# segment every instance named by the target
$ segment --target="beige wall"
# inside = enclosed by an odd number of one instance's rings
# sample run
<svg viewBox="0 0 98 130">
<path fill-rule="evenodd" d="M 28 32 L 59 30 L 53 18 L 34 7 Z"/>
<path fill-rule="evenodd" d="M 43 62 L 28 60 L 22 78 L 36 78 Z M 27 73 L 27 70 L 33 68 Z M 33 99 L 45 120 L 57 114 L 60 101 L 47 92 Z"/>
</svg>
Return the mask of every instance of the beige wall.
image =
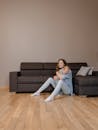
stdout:
<svg viewBox="0 0 98 130">
<path fill-rule="evenodd" d="M 51 61 L 55 61 L 61 57 L 65 58 L 69 62 L 88 62 L 88 64 L 95 66 L 98 70 L 98 52 L 97 47 L 98 49 L 97 40 L 97 7 L 96 0 L 16 0 L 16 2 L 11 0 L 1 0 L 0 3 L 0 86 L 4 86 L 8 85 L 8 75 L 10 71 L 19 70 L 19 66 L 20 62 L 25 61 L 33 62 L 38 61 L 42 62 Z"/>
<path fill-rule="evenodd" d="M 97 35 L 95 36 L 97 36 L 96 47 L 96 53 L 97 51 L 96 56 L 97 61 L 96 65 L 97 71 L 98 69 L 98 0 L 97 1 L 97 5 L 96 3 L 97 7 L 97 14 L 96 12 L 97 16 L 97 28 L 96 26 L 97 31 Z"/>
</svg>

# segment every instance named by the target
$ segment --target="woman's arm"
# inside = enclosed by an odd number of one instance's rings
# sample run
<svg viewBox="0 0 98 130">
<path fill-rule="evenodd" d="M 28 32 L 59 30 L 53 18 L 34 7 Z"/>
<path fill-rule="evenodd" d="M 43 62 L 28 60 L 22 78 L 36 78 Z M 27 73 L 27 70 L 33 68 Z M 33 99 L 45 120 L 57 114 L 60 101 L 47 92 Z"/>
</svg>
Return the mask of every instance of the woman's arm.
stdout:
<svg viewBox="0 0 98 130">
<path fill-rule="evenodd" d="M 62 75 L 68 73 L 69 69 L 69 68 L 70 67 L 66 66 L 63 71 L 63 74 L 60 74 L 58 70 L 56 73 L 56 74 L 59 79 L 63 79 L 64 77 L 64 75 Z"/>
<path fill-rule="evenodd" d="M 60 74 L 57 70 L 56 74 L 58 78 L 58 79 L 62 79 L 62 74 Z"/>
<path fill-rule="evenodd" d="M 69 70 L 70 70 L 68 66 L 64 67 L 63 73 L 65 74 L 69 72 Z"/>
<path fill-rule="evenodd" d="M 58 76 L 56 75 L 54 75 L 53 78 L 55 80 L 59 80 Z"/>
</svg>

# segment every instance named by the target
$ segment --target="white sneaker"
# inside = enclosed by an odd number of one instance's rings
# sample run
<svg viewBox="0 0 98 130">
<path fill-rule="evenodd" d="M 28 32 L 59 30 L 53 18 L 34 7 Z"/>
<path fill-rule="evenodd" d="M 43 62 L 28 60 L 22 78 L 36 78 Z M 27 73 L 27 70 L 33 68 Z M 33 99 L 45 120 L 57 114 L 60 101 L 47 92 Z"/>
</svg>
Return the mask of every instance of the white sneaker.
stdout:
<svg viewBox="0 0 98 130">
<path fill-rule="evenodd" d="M 40 93 L 36 92 L 31 95 L 32 96 L 40 96 Z"/>
</svg>

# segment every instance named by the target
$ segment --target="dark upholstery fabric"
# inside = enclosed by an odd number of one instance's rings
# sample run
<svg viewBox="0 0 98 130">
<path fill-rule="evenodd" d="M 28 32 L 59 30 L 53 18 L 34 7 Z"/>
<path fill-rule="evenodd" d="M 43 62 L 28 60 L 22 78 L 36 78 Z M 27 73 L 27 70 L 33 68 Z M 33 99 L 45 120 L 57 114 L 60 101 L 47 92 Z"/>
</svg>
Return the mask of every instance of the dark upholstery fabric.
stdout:
<svg viewBox="0 0 98 130">
<path fill-rule="evenodd" d="M 93 71 L 93 76 L 98 76 L 98 71 Z"/>
<path fill-rule="evenodd" d="M 56 74 L 56 70 L 55 69 L 53 70 L 43 70 L 42 73 L 43 76 L 52 76 Z"/>
<path fill-rule="evenodd" d="M 28 63 L 22 62 L 20 68 L 20 72 L 10 72 L 10 92 L 35 92 L 49 77 L 53 77 L 54 74 L 55 76 L 56 69 L 56 65 L 55 61 L 54 63 L 34 63 L 30 62 Z M 98 72 L 94 71 L 93 74 L 93 76 L 77 77 L 76 74 L 78 70 L 79 70 L 81 66 L 87 66 L 87 63 L 68 63 L 68 64 L 72 71 L 73 77 L 73 89 L 75 94 L 80 95 L 97 95 L 98 93 Z M 45 91 L 45 92 L 49 92 L 53 91 L 53 87 L 50 85 Z"/>
<path fill-rule="evenodd" d="M 73 70 L 79 70 L 81 66 L 87 66 L 87 63 L 83 62 L 85 63 L 80 62 L 82 63 L 68 63 L 68 66 Z"/>
<path fill-rule="evenodd" d="M 43 64 L 41 63 L 21 63 L 21 70 L 38 70 L 43 69 Z"/>
<path fill-rule="evenodd" d="M 18 83 L 22 84 L 23 82 L 23 84 L 28 83 L 28 84 L 39 83 L 43 83 L 43 76 L 21 76 L 19 77 L 18 78 Z"/>
<path fill-rule="evenodd" d="M 17 87 L 16 93 L 17 92 L 34 92 L 39 89 L 39 87 L 43 84 L 41 83 L 36 83 L 28 84 L 26 83 L 22 84 L 24 83 L 20 84 L 20 82 Z"/>
<path fill-rule="evenodd" d="M 94 76 L 93 77 L 91 76 L 85 76 L 87 77 L 83 76 L 85 77 L 81 76 L 76 76 L 75 80 L 75 84 L 78 84 L 80 87 L 81 85 L 85 87 L 85 86 L 89 87 L 90 85 L 92 86 L 95 85 L 93 86 L 98 86 L 98 77 Z"/>
<path fill-rule="evenodd" d="M 43 72 L 42 68 L 41 70 L 21 70 L 21 76 L 41 76 Z"/>
<path fill-rule="evenodd" d="M 16 91 L 17 92 L 33 92 L 37 91 L 42 84 L 43 83 L 35 83 L 31 84 L 18 84 Z M 53 87 L 51 85 L 43 92 L 52 92 L 53 91 Z"/>
<path fill-rule="evenodd" d="M 49 77 L 53 77 L 51 76 L 49 76 L 45 75 L 47 76 L 43 76 L 43 82 L 45 82 Z"/>
<path fill-rule="evenodd" d="M 20 75 L 17 75 L 17 73 L 11 72 L 10 75 L 10 91 L 14 91 L 19 92 L 17 91 L 25 92 L 37 90 L 41 85 L 42 84 L 50 77 L 54 77 L 52 76 L 55 75 L 56 71 L 56 67 L 57 63 L 56 62 L 52 63 L 54 62 L 49 63 L 51 62 L 44 63 L 34 62 L 35 63 L 29 62 L 22 62 L 20 66 Z M 70 63 L 68 64 L 71 69 L 72 69 L 73 77 L 73 86 L 74 84 L 74 79 L 75 75 L 80 68 L 81 66 L 85 66 L 88 64 L 84 63 Z M 48 90 L 52 90 L 50 86 L 48 89 Z"/>
<path fill-rule="evenodd" d="M 57 63 L 44 63 L 44 69 L 46 70 L 50 69 L 48 70 L 55 70 L 56 68 Z"/>
<path fill-rule="evenodd" d="M 76 74 L 81 67 L 82 66 L 87 66 L 87 63 L 68 63 L 68 66 L 71 68 L 73 76 L 74 78 L 76 75 Z"/>
</svg>

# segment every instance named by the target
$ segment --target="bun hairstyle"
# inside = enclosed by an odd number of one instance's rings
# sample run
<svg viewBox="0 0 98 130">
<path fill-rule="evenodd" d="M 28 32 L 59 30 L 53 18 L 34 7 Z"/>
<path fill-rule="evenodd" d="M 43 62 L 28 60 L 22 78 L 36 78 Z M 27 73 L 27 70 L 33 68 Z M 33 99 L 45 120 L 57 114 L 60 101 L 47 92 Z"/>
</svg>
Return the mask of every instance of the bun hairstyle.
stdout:
<svg viewBox="0 0 98 130">
<path fill-rule="evenodd" d="M 59 59 L 56 67 L 56 71 L 59 71 L 60 70 L 59 66 L 59 62 L 62 61 L 63 61 L 65 67 L 66 65 L 67 67 L 67 63 L 65 59 L 61 58 L 62 59 Z"/>
</svg>

